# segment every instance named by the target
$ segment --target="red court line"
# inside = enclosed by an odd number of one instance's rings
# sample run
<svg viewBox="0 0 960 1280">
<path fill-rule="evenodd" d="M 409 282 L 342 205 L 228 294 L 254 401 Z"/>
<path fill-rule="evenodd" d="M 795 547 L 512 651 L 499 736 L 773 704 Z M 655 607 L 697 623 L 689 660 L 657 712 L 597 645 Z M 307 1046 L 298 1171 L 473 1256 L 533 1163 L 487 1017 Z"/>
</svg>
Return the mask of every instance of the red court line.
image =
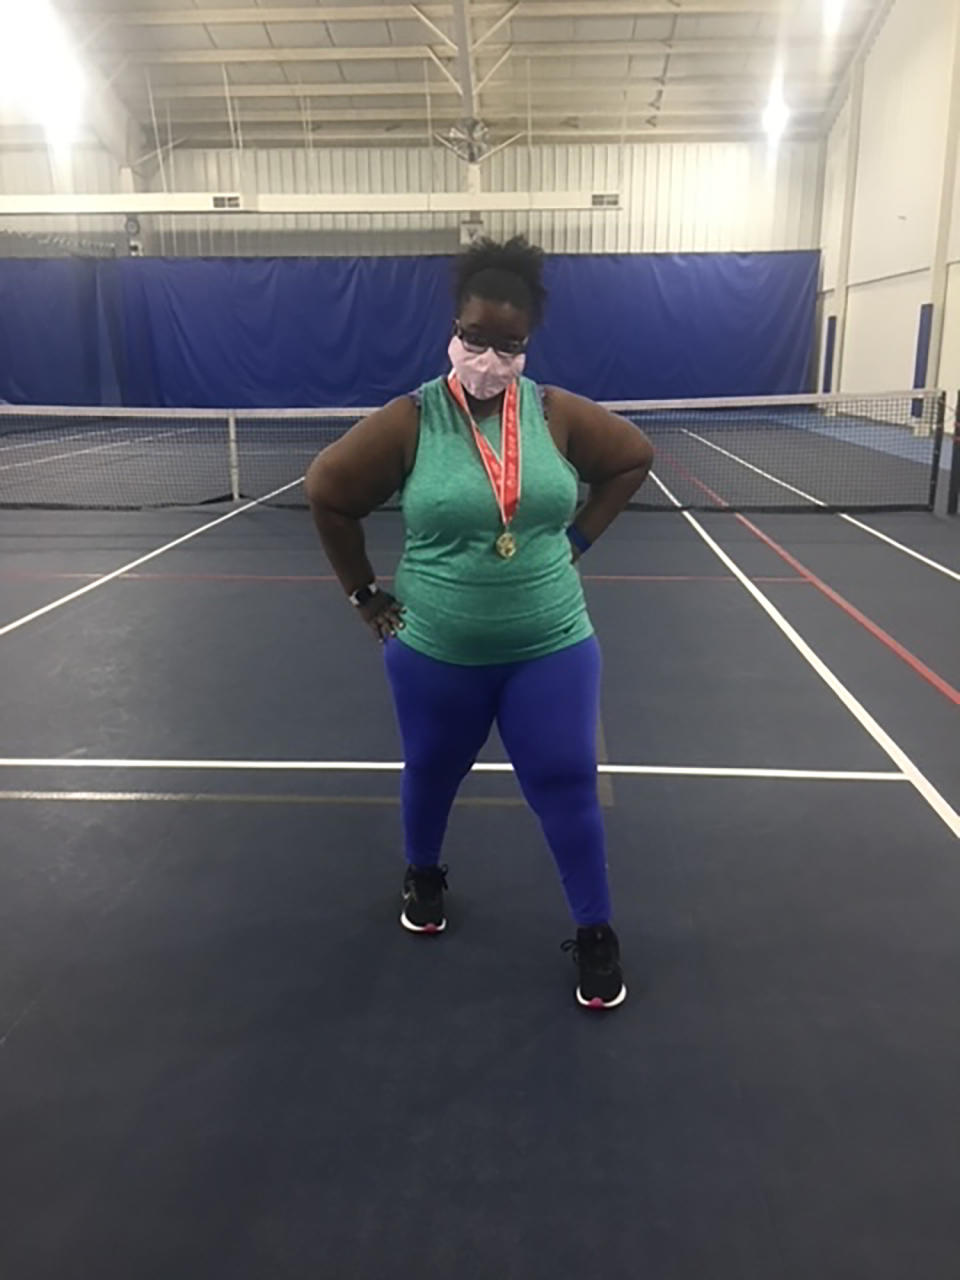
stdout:
<svg viewBox="0 0 960 1280">
<path fill-rule="evenodd" d="M 117 580 L 185 582 L 200 582 L 285 583 L 296 584 L 311 583 L 334 584 L 339 581 L 334 575 L 220 574 L 131 573 L 122 575 Z M 601 583 L 684 583 L 737 582 L 733 575 L 583 575 L 583 581 Z M 102 575 L 94 573 L 41 571 L 31 572 L 3 571 L 0 575 L 0 580 L 26 582 L 56 580 L 93 580 Z M 758 577 L 753 580 L 759 583 L 803 583 L 802 579 L 796 575 Z M 381 576 L 380 581 L 392 581 L 391 576 Z"/>
<path fill-rule="evenodd" d="M 738 515 L 737 519 L 807 581 L 864 628 L 956 706 L 960 706 L 960 692 L 924 663 L 881 627 L 808 569 L 777 542 L 742 515 Z"/>
<path fill-rule="evenodd" d="M 734 517 L 757 538 L 795 570 L 802 579 L 820 591 L 823 595 L 866 630 L 912 669 L 919 676 L 955 705 L 960 706 L 960 692 L 875 622 L 816 575 L 772 537 L 760 529 L 742 513 L 736 512 Z M 730 504 L 706 484 L 662 450 L 658 450 L 658 457 L 680 472 L 721 507 L 729 509 Z"/>
</svg>

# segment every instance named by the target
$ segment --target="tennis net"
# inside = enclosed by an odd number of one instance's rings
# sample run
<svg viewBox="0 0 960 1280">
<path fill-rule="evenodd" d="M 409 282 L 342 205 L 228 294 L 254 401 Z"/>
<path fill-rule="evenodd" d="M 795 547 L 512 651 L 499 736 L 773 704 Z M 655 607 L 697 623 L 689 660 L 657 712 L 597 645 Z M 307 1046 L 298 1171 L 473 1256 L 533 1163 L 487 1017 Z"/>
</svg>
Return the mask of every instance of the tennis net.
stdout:
<svg viewBox="0 0 960 1280">
<path fill-rule="evenodd" d="M 907 391 L 882 395 L 845 395 L 618 403 L 609 406 L 647 432 L 657 449 L 656 475 L 633 505 L 637 509 L 855 511 L 933 508 L 940 470 L 946 402 L 944 393 Z M 290 506 L 305 505 L 300 479 L 315 454 L 340 437 L 367 411 L 360 409 L 222 411 L 0 406 L 0 507 L 142 509 L 247 500 Z"/>
</svg>

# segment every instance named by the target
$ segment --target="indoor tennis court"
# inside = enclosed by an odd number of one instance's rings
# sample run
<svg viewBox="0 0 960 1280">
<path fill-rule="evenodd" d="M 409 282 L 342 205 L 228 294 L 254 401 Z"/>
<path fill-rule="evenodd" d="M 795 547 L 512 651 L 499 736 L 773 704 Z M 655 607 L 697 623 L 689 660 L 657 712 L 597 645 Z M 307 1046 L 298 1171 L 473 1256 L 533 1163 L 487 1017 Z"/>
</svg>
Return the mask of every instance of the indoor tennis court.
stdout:
<svg viewBox="0 0 960 1280">
<path fill-rule="evenodd" d="M 68 147 L 34 94 L 0 113 L 0 1197 L 0 1270 L 9 1277 L 541 1277 L 954 1280 L 959 1246 L 960 852 L 960 191 L 960 0 L 731 0 L 380 4 L 98 7 L 73 0 L 26 24 L 0 6 L 0 35 L 83 75 L 86 104 Z M 600 1013 L 578 1008 L 565 940 L 577 931 L 543 835 L 496 734 L 462 786 L 442 854 L 450 879 L 444 935 L 419 938 L 399 927 L 404 750 L 378 643 L 354 614 L 313 527 L 303 485 L 310 461 L 382 404 L 447 371 L 453 260 L 471 239 L 519 234 L 544 247 L 547 316 L 530 340 L 526 376 L 586 395 L 646 433 L 656 453 L 650 478 L 576 565 L 603 654 L 596 782 L 629 1000 Z M 389 591 L 406 548 L 400 493 L 364 520 L 368 559 Z"/>
</svg>

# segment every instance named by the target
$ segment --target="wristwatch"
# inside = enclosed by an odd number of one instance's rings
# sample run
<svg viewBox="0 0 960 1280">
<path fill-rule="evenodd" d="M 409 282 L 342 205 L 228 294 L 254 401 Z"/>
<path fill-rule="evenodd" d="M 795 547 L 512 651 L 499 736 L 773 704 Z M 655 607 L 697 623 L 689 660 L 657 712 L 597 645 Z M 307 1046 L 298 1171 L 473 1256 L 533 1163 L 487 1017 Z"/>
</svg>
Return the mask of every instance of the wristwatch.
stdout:
<svg viewBox="0 0 960 1280">
<path fill-rule="evenodd" d="M 379 593 L 379 589 L 375 581 L 358 589 L 349 596 L 350 603 L 356 608 L 361 608 L 367 604 Z"/>
</svg>

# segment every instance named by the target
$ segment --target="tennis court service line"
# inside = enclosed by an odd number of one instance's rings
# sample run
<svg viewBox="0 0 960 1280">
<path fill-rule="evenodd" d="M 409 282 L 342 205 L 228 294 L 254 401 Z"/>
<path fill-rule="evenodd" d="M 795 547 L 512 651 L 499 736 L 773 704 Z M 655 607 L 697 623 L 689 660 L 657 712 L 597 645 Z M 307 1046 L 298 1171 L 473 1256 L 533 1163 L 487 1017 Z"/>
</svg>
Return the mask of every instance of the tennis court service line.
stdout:
<svg viewBox="0 0 960 1280">
<path fill-rule="evenodd" d="M 319 773 L 394 773 L 403 771 L 403 761 L 288 760 L 103 758 L 73 757 L 0 757 L 0 769 L 21 770 L 64 770 L 185 772 L 194 771 L 222 772 Z M 783 769 L 764 767 L 655 765 L 637 765 L 601 763 L 597 771 L 604 776 L 654 776 L 741 779 L 761 779 L 783 781 L 869 782 L 898 782 L 910 780 L 903 771 L 863 771 Z M 509 763 L 487 762 L 475 764 L 472 772 L 480 774 L 512 774 L 514 769 Z"/>
<path fill-rule="evenodd" d="M 182 430 L 174 430 L 158 433 L 136 439 L 128 439 L 86 448 L 74 449 L 56 454 L 0 465 L 0 472 L 5 472 L 26 467 L 37 467 L 49 462 L 78 457 L 89 454 L 126 448 L 138 448 L 145 444 L 157 442 L 182 433 Z"/>
<path fill-rule="evenodd" d="M 53 611 L 113 581 L 136 568 L 220 525 L 237 517 L 302 483 L 302 476 L 263 496 L 242 505 L 213 520 L 206 523 L 136 559 L 39 608 L 5 625 L 0 627 L 0 638 Z"/>
<path fill-rule="evenodd" d="M 45 447 L 56 447 L 71 440 L 89 438 L 89 433 L 80 432 L 72 434 L 59 436 L 50 436 L 16 444 L 0 445 L 0 453 L 4 453 L 26 449 L 33 449 Z"/>
<path fill-rule="evenodd" d="M 960 816 L 914 762 L 827 665 L 781 612 L 691 513 L 682 509 L 682 504 L 657 475 L 652 475 L 653 480 L 698 536 L 721 562 L 735 575 L 741 584 L 789 642 L 917 791 L 956 838 L 960 840 Z"/>
<path fill-rule="evenodd" d="M 769 481 L 822 508 L 829 505 L 822 500 L 762 469 L 747 460 L 692 431 L 685 429 L 684 434 L 705 446 Z M 954 570 L 904 544 L 848 514 L 840 512 L 836 514 L 847 523 L 876 538 L 916 560 L 960 583 L 960 572 Z"/>
</svg>

